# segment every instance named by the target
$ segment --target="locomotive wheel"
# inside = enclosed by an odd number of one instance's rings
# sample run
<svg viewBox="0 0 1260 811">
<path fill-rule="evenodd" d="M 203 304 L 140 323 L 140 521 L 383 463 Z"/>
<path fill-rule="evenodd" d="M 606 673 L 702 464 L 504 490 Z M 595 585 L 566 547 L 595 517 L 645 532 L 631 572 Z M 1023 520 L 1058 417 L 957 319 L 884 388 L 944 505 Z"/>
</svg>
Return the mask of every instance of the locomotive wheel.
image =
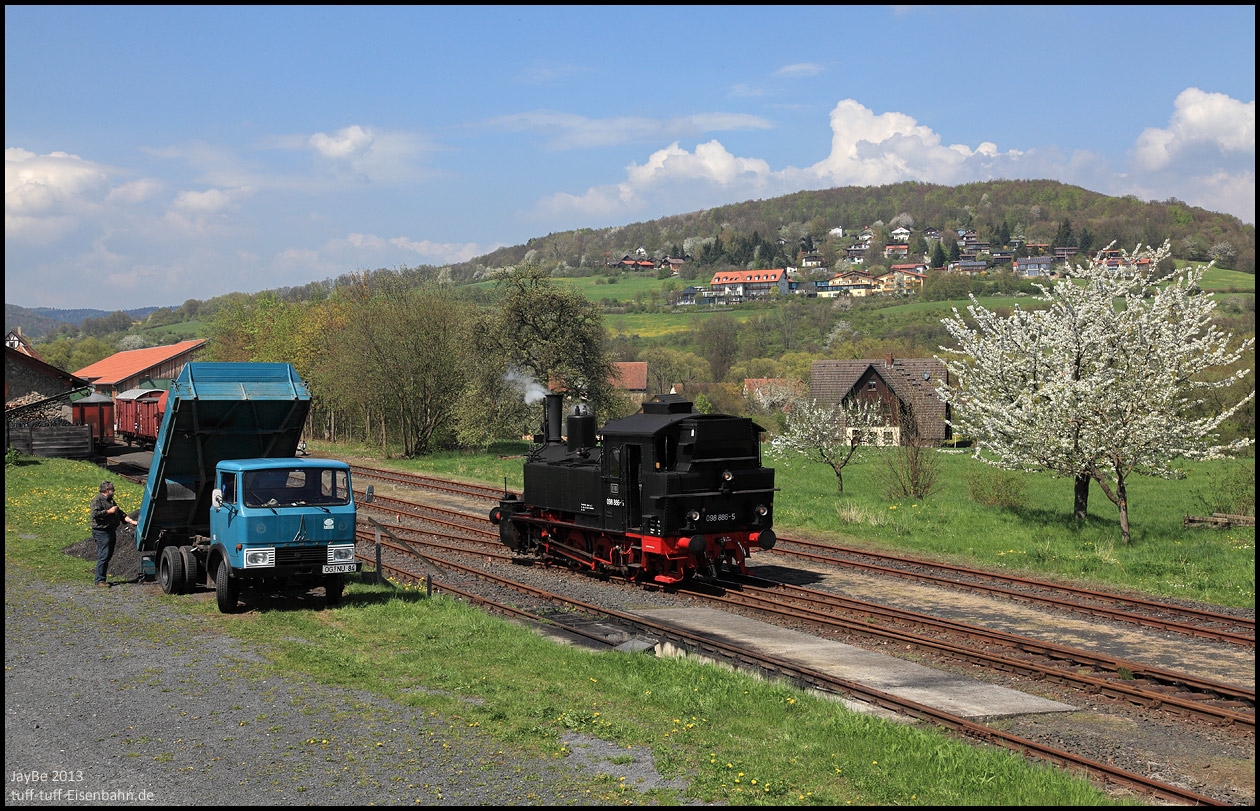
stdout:
<svg viewBox="0 0 1260 811">
<path fill-rule="evenodd" d="M 601 535 L 594 540 L 592 552 L 597 566 L 613 567 L 613 555 L 614 545 L 611 540 L 606 536 Z"/>
<path fill-rule="evenodd" d="M 592 545 L 590 539 L 586 534 L 576 530 L 571 530 L 564 536 L 564 544 L 571 549 L 581 553 L 585 553 L 589 555 L 592 551 Z M 576 565 L 582 561 L 574 560 L 570 565 Z"/>
<path fill-rule="evenodd" d="M 184 568 L 182 555 L 177 547 L 167 546 L 162 550 L 158 571 L 158 579 L 164 594 L 178 594 L 183 593 L 184 581 Z"/>
</svg>

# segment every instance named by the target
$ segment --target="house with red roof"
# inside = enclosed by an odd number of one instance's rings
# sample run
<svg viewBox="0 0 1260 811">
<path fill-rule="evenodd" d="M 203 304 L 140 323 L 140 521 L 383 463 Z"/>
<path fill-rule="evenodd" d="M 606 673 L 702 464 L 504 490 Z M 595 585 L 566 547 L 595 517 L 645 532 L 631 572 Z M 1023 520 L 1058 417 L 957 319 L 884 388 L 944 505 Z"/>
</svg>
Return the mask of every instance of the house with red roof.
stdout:
<svg viewBox="0 0 1260 811">
<path fill-rule="evenodd" d="M 186 363 L 195 359 L 206 343 L 206 339 L 193 339 L 179 342 L 171 345 L 119 352 L 109 357 L 76 371 L 75 376 L 91 383 L 98 393 L 113 397 L 119 393 L 144 386 L 166 388 L 172 380 L 176 379 Z"/>
<path fill-rule="evenodd" d="M 786 295 L 790 292 L 786 267 L 776 269 L 746 270 L 726 270 L 715 273 L 709 286 L 716 295 L 723 296 L 731 303 L 737 303 L 746 299 L 764 297 L 776 292 Z"/>
<path fill-rule="evenodd" d="M 613 362 L 614 372 L 610 381 L 614 388 L 624 393 L 636 395 L 646 395 L 648 390 L 648 364 L 644 362 Z"/>
</svg>

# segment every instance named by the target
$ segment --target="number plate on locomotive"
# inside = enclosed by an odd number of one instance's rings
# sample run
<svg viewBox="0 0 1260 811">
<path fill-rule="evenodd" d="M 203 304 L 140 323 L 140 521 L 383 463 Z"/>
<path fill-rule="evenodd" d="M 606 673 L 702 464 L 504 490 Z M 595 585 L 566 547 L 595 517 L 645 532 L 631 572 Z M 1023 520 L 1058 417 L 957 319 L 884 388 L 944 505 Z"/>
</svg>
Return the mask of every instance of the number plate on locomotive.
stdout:
<svg viewBox="0 0 1260 811">
<path fill-rule="evenodd" d="M 358 563 L 347 563 L 345 564 L 332 564 L 324 565 L 322 570 L 324 574 L 343 573 L 354 573 L 358 571 Z"/>
</svg>

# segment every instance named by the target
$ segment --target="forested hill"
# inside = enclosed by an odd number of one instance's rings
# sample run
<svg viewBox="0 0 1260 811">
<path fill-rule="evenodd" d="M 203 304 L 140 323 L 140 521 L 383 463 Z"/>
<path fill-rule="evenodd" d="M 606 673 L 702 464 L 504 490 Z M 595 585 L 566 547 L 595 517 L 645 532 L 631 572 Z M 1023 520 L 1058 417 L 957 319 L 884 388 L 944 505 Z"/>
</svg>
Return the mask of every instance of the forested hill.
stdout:
<svg viewBox="0 0 1260 811">
<path fill-rule="evenodd" d="M 416 278 L 443 278 L 459 284 L 483 280 L 496 269 L 530 263 L 557 275 L 586 275 L 641 249 L 646 259 L 687 258 L 685 277 L 705 280 L 711 271 L 731 267 L 766 268 L 797 264 L 802 248 L 813 246 L 835 250 L 864 227 L 891 229 L 902 224 L 918 235 L 927 228 L 937 228 L 948 242 L 962 229 L 974 229 L 980 239 L 1001 247 L 1006 237 L 1029 243 L 1078 246 L 1085 251 L 1101 249 L 1111 242 L 1131 251 L 1137 244 L 1158 245 L 1171 239 L 1174 258 L 1204 262 L 1215 258 L 1222 267 L 1255 274 L 1255 228 L 1230 215 L 1213 212 L 1175 200 L 1143 202 L 1134 197 L 1112 197 L 1052 180 L 996 181 L 953 186 L 909 182 L 877 187 L 845 187 L 740 203 L 623 226 L 552 233 L 456 265 L 405 269 Z M 6 303 L 5 331 L 19 326 L 32 338 L 53 333 L 60 325 L 75 326 L 112 316 L 104 311 L 29 309 Z M 313 280 L 305 285 L 275 291 L 291 301 L 324 297 L 330 288 L 351 279 L 349 272 L 336 280 Z M 169 307 L 177 321 L 186 317 L 189 303 Z M 835 227 L 842 228 L 847 239 L 837 240 L 829 235 Z M 127 313 L 140 319 L 154 308 Z M 911 252 L 924 247 L 911 238 Z M 214 311 L 214 299 L 199 310 Z"/>
<path fill-rule="evenodd" d="M 597 267 L 643 248 L 649 257 L 660 258 L 682 252 L 697 258 L 704 243 L 717 237 L 728 244 L 753 236 L 774 244 L 783 239 L 792 254 L 805 236 L 821 242 L 835 226 L 854 236 L 862 227 L 906 225 L 914 231 L 931 227 L 946 232 L 974 228 L 981 239 L 999 245 L 999 232 L 1031 242 L 1053 244 L 1066 221 L 1074 235 L 1089 235 L 1094 251 L 1115 240 L 1117 246 L 1131 250 L 1139 243 L 1157 245 L 1171 239 L 1176 258 L 1207 262 L 1213 249 L 1227 246 L 1234 253 L 1231 261 L 1218 263 L 1231 269 L 1255 273 L 1255 228 L 1235 217 L 1192 206 L 1180 201 L 1144 202 L 1134 197 L 1112 197 L 1054 181 L 994 181 L 953 186 L 909 182 L 877 187 L 843 187 L 746 202 L 624 226 L 553 233 L 444 269 L 454 281 L 474 280 L 497 268 L 529 261 L 560 275 L 585 267 Z"/>
</svg>

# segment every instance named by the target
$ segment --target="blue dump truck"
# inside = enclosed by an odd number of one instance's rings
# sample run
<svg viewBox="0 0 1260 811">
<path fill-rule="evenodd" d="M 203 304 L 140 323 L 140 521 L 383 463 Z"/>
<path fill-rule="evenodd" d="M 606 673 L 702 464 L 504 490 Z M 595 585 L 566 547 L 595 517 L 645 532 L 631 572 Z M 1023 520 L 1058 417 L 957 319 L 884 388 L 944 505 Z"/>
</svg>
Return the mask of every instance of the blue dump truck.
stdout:
<svg viewBox="0 0 1260 811">
<path fill-rule="evenodd" d="M 346 576 L 360 569 L 355 555 L 356 507 L 349 466 L 344 462 L 298 456 L 299 442 L 310 407 L 310 392 L 290 363 L 187 363 L 170 390 L 157 437 L 135 534 L 145 576 L 156 578 L 166 594 L 180 594 L 213 585 L 221 612 L 236 611 L 241 588 L 324 587 L 328 605 L 340 603 Z"/>
</svg>

